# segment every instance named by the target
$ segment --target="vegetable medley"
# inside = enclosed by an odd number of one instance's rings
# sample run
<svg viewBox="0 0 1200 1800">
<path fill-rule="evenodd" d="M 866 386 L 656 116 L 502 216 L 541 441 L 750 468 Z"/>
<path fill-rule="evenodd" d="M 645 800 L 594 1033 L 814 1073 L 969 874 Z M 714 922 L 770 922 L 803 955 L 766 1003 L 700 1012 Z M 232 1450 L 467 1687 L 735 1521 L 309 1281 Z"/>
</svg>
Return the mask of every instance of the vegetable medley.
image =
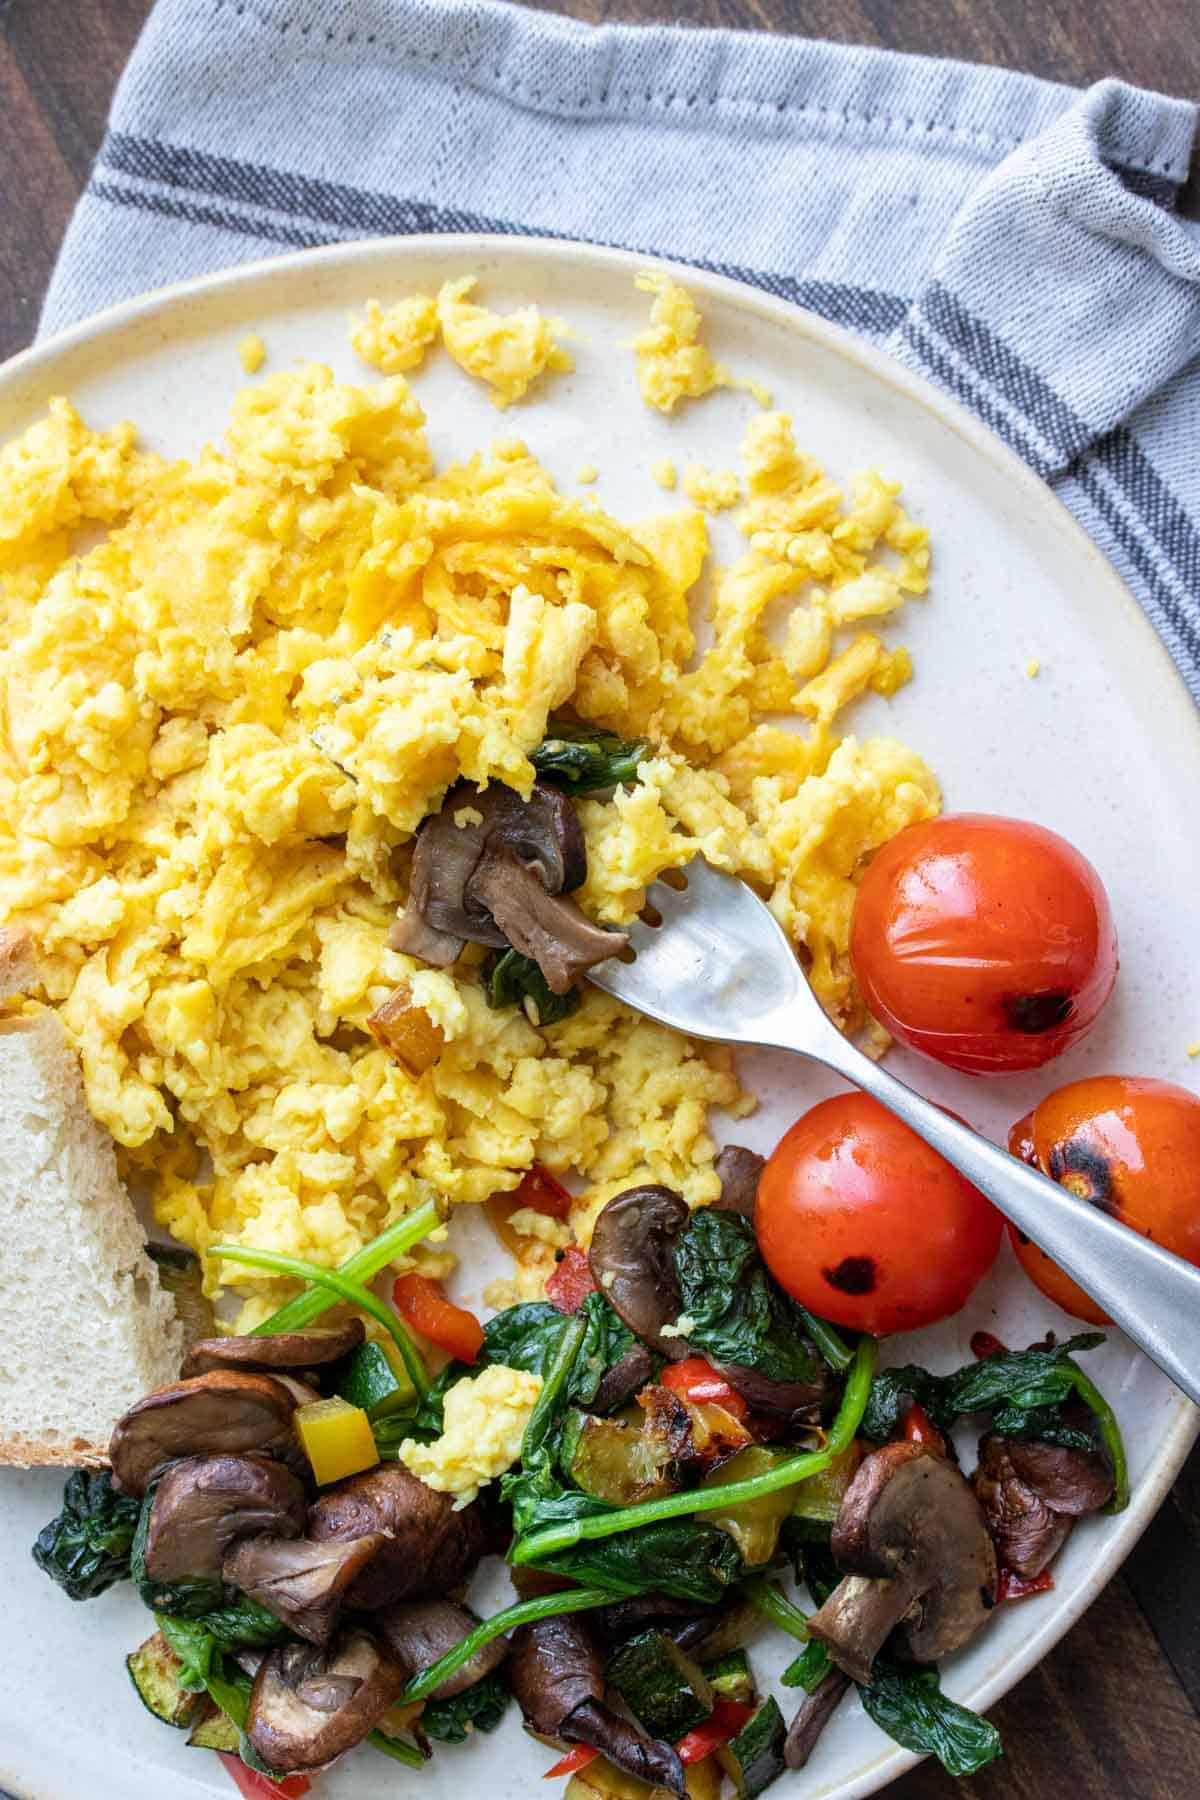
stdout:
<svg viewBox="0 0 1200 1800">
<path fill-rule="evenodd" d="M 762 1160 L 739 1148 L 724 1155 L 722 1199 L 695 1215 L 672 1190 L 648 1185 L 613 1197 L 598 1218 L 589 1251 L 551 1299 L 514 1305 L 483 1323 L 402 1275 L 391 1308 L 363 1284 L 439 1221 L 436 1208 L 397 1226 L 337 1274 L 310 1268 L 310 1285 L 254 1334 L 194 1342 L 176 1383 L 144 1398 L 116 1425 L 109 1474 L 75 1474 L 33 1554 L 73 1599 L 130 1579 L 153 1614 L 154 1632 L 127 1659 L 134 1686 L 152 1713 L 238 1766 L 238 1780 L 296 1784 L 358 1744 L 415 1769 L 440 1748 L 495 1729 L 514 1698 L 529 1729 L 557 1746 L 549 1772 L 569 1779 L 571 1800 L 655 1793 L 753 1796 L 807 1760 L 839 1700 L 855 1687 L 870 1718 L 905 1747 L 937 1755 L 953 1774 L 971 1773 L 1001 1753 L 996 1730 L 942 1693 L 936 1664 L 973 1637 L 998 1603 L 1049 1584 L 1047 1567 L 1079 1515 L 1125 1501 L 1124 1457 L 1114 1415 L 1075 1358 L 1102 1340 L 1094 1333 L 1014 1352 L 981 1335 L 974 1363 L 942 1376 L 910 1364 L 878 1370 L 876 1338 L 839 1329 L 792 1299 L 765 1267 L 748 1216 Z M 800 1653 L 781 1678 L 799 1702 L 790 1724 L 745 1646 L 764 1618 L 797 1639 Z M 460 1598 L 482 1556 L 505 1555 L 516 1593 L 510 1607 L 480 1620 Z M 470 1488 L 437 1481 L 462 1406 L 477 1432 L 492 1429 L 494 1458 L 473 1438 Z M 960 1469 L 951 1427 L 984 1421 L 974 1476 Z M 515 1439 L 504 1447 L 500 1395 L 521 1394 Z M 792 1575 L 815 1607 L 806 1613 L 784 1590 Z"/>
</svg>

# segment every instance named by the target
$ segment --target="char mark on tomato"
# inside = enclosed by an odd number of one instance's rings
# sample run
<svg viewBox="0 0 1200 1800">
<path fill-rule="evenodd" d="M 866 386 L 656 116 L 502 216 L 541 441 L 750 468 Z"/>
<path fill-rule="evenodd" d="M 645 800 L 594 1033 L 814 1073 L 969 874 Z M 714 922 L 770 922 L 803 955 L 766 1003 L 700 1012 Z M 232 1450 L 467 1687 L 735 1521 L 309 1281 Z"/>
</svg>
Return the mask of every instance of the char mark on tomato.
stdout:
<svg viewBox="0 0 1200 1800">
<path fill-rule="evenodd" d="M 826 1281 L 833 1287 L 844 1293 L 858 1295 L 871 1293 L 877 1285 L 877 1272 L 874 1259 L 863 1256 L 848 1256 L 832 1268 L 823 1268 L 822 1273 Z"/>
<path fill-rule="evenodd" d="M 1006 996 L 1001 1003 L 1009 1028 L 1026 1035 L 1039 1035 L 1063 1025 L 1072 1017 L 1074 1006 L 1072 996 L 1066 992 L 1050 990 L 1039 992 Z"/>
<path fill-rule="evenodd" d="M 1114 1191 L 1113 1172 L 1108 1159 L 1104 1153 L 1080 1138 L 1072 1138 L 1051 1147 L 1048 1164 L 1051 1177 L 1078 1197 L 1087 1201 L 1113 1216 L 1119 1216 L 1120 1206 Z"/>
</svg>

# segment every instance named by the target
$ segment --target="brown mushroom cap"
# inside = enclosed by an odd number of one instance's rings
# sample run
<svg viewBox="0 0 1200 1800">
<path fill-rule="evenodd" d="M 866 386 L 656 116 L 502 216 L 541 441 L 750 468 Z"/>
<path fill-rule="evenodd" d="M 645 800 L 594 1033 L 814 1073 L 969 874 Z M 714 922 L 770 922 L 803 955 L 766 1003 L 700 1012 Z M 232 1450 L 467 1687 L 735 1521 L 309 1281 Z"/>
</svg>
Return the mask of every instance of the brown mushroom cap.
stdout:
<svg viewBox="0 0 1200 1800">
<path fill-rule="evenodd" d="M 162 1582 L 220 1579 L 226 1550 L 236 1539 L 266 1532 L 282 1538 L 297 1537 L 304 1527 L 307 1497 L 303 1483 L 281 1463 L 255 1456 L 217 1455 L 184 1458 L 171 1464 L 157 1485 L 148 1523 L 144 1551 L 145 1570 L 152 1579 Z"/>
<path fill-rule="evenodd" d="M 286 1388 L 268 1375 L 231 1370 L 215 1370 L 207 1374 L 177 1381 L 146 1395 L 124 1414 L 114 1429 L 109 1448 L 114 1481 L 121 1491 L 141 1499 L 154 1475 L 169 1462 L 191 1455 L 254 1453 L 289 1461 L 300 1454 L 291 1425 L 296 1402 Z"/>
<path fill-rule="evenodd" d="M 308 1533 L 315 1542 L 352 1539 L 374 1532 L 384 1533 L 389 1540 L 348 1596 L 350 1606 L 370 1611 L 400 1600 L 448 1593 L 469 1575 L 485 1548 L 486 1533 L 483 1515 L 476 1503 L 455 1512 L 452 1496 L 434 1491 L 399 1463 L 387 1463 L 326 1488 L 309 1510 Z"/>
<path fill-rule="evenodd" d="M 1098 1509 L 1111 1498 L 1114 1485 L 1111 1471 L 1100 1456 L 1082 1450 L 988 1434 L 980 1443 L 980 1462 L 972 1481 L 984 1511 L 1002 1564 L 1024 1579 L 1039 1575 L 1066 1542 L 1075 1517 Z"/>
<path fill-rule="evenodd" d="M 180 1373 L 185 1378 L 206 1373 L 213 1369 L 230 1367 L 257 1371 L 302 1370 L 339 1360 L 364 1342 L 365 1332 L 361 1319 L 350 1318 L 333 1328 L 313 1328 L 297 1332 L 258 1336 L 233 1336 L 208 1338 L 195 1343 L 187 1353 Z"/>
<path fill-rule="evenodd" d="M 685 1337 L 662 1336 L 662 1329 L 677 1320 L 682 1304 L 675 1259 L 675 1245 L 690 1220 L 690 1209 L 679 1194 L 659 1184 L 630 1188 L 608 1200 L 596 1219 L 588 1254 L 592 1275 L 621 1319 L 635 1335 L 672 1362 L 691 1354 Z"/>
<path fill-rule="evenodd" d="M 577 815 L 566 796 L 548 784 L 535 783 L 528 801 L 500 781 L 479 790 L 471 782 L 459 781 L 447 793 L 438 812 L 424 819 L 414 842 L 408 902 L 388 937 L 391 947 L 421 956 L 416 940 L 442 939 L 445 954 L 427 960 L 454 961 L 466 940 L 499 947 L 508 941 L 491 918 L 485 903 L 468 895 L 468 886 L 489 848 L 505 847 L 535 873 L 543 893 L 556 894 L 581 886 L 587 875 L 586 849 Z"/>
<path fill-rule="evenodd" d="M 825 1642 L 835 1663 L 856 1681 L 869 1682 L 874 1658 L 893 1629 L 901 1625 L 903 1646 L 914 1660 L 933 1663 L 963 1644 L 982 1626 L 994 1605 L 997 1572 L 995 1550 L 977 1497 L 954 1465 L 922 1444 L 891 1443 L 865 1458 L 845 1494 L 830 1542 L 839 1568 L 851 1571 L 809 1622 L 810 1635 Z"/>
<path fill-rule="evenodd" d="M 465 1608 L 442 1598 L 397 1603 L 371 1613 L 370 1628 L 408 1678 L 423 1672 L 470 1635 L 479 1621 Z M 449 1699 L 475 1685 L 503 1662 L 510 1651 L 507 1639 L 498 1638 L 485 1645 L 432 1693 L 433 1700 Z"/>
<path fill-rule="evenodd" d="M 582 973 L 626 949 L 630 941 L 627 933 L 603 929 L 591 923 L 573 901 L 545 890 L 538 873 L 504 846 L 489 850 L 468 884 L 467 893 L 498 926 L 503 941 L 537 963 L 552 993 L 566 994 Z"/>
<path fill-rule="evenodd" d="M 246 1721 L 246 1735 L 266 1766 L 281 1773 L 322 1767 L 363 1740 L 400 1695 L 405 1675 L 366 1631 L 352 1629 L 342 1633 L 326 1652 L 308 1645 L 289 1644 L 273 1650 L 263 1660 L 253 1681 Z"/>
<path fill-rule="evenodd" d="M 574 903 L 561 897 L 586 881 L 587 861 L 582 829 L 570 800 L 556 788 L 536 781 L 527 801 L 505 784 L 494 782 L 481 791 L 461 781 L 447 793 L 439 813 L 424 820 L 415 840 L 407 905 L 390 932 L 388 945 L 439 966 L 455 961 L 467 940 L 499 948 L 513 947 L 536 961 L 553 993 L 566 993 L 580 973 L 627 947 L 627 934 L 604 932 L 587 920 Z"/>
<path fill-rule="evenodd" d="M 369 1533 L 347 1541 L 316 1543 L 310 1538 L 283 1539 L 264 1535 L 245 1539 L 234 1546 L 223 1559 L 223 1579 L 265 1607 L 300 1637 L 320 1646 L 329 1643 L 350 1589 L 388 1542 L 383 1533 Z"/>
</svg>

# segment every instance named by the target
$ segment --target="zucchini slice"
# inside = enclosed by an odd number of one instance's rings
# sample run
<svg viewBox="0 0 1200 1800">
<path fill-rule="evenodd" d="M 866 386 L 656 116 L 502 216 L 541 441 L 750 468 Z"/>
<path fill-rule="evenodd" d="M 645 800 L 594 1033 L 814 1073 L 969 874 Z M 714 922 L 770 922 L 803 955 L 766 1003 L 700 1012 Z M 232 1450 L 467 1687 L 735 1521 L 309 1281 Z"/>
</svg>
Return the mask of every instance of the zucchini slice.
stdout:
<svg viewBox="0 0 1200 1800">
<path fill-rule="evenodd" d="M 665 1496 L 677 1488 L 672 1451 L 662 1439 L 617 1417 L 605 1418 L 577 1413 L 569 1422 L 564 1437 L 564 1451 L 571 1480 L 588 1495 L 613 1505 L 629 1505 Z"/>
<path fill-rule="evenodd" d="M 185 1729 L 193 1724 L 206 1702 L 205 1693 L 184 1689 L 179 1682 L 180 1661 L 161 1634 L 156 1632 L 126 1658 L 126 1666 L 134 1687 L 146 1708 L 159 1720 L 176 1728 Z"/>
<path fill-rule="evenodd" d="M 417 1395 L 397 1349 L 378 1341 L 366 1341 L 360 1345 L 335 1368 L 331 1391 L 365 1412 L 372 1422 L 412 1409 L 416 1405 Z"/>
<path fill-rule="evenodd" d="M 240 1752 L 241 1733 L 235 1722 L 218 1707 L 210 1705 L 209 1709 L 193 1729 L 188 1739 L 188 1746 L 230 1753 L 236 1755 Z"/>
<path fill-rule="evenodd" d="M 754 1800 L 785 1771 L 784 1747 L 786 1736 L 786 1725 L 774 1697 L 768 1697 L 734 1739 L 716 1752 L 722 1767 L 734 1782 L 739 1800 Z"/>
<path fill-rule="evenodd" d="M 650 1630 L 630 1640 L 612 1658 L 606 1670 L 606 1680 L 652 1736 L 672 1743 L 709 1717 L 715 1704 L 712 1686 L 697 1663 L 664 1632 Z"/>
<path fill-rule="evenodd" d="M 755 1682 L 746 1651 L 736 1648 L 714 1661 L 702 1663 L 702 1672 L 711 1685 L 716 1701 L 729 1700 L 744 1704 L 753 1704 L 756 1698 Z"/>
</svg>

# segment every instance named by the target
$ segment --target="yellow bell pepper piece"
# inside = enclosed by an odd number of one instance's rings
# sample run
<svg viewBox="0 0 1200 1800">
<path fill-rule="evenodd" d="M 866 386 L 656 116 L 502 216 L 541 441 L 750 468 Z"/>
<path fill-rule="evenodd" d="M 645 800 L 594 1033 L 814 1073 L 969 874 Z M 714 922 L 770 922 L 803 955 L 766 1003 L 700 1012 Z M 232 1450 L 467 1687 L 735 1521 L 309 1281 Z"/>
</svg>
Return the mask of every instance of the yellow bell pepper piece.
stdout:
<svg viewBox="0 0 1200 1800">
<path fill-rule="evenodd" d="M 341 1398 L 333 1397 L 298 1408 L 293 1416 L 296 1428 L 318 1485 L 326 1485 L 376 1465 L 379 1459 L 370 1423 L 365 1411 Z"/>
</svg>

